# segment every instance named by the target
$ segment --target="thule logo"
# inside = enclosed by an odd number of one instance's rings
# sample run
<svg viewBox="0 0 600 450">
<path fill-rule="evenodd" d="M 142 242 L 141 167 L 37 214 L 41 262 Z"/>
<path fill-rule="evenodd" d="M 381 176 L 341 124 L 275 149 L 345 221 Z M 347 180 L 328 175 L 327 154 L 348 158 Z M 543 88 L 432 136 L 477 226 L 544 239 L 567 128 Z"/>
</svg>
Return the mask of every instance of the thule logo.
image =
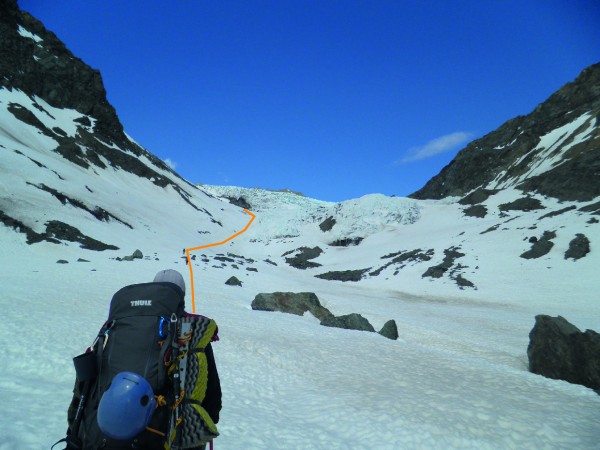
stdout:
<svg viewBox="0 0 600 450">
<path fill-rule="evenodd" d="M 133 300 L 135 301 L 130 301 L 132 307 L 145 306 L 152 306 L 152 300 Z"/>
</svg>

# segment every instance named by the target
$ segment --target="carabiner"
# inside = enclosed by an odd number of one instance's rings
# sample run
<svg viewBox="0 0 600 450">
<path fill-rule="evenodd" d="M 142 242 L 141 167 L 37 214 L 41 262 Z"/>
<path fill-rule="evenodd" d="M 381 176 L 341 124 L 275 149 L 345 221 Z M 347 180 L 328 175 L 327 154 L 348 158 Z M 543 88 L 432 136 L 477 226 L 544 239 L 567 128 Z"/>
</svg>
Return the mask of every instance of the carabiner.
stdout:
<svg viewBox="0 0 600 450">
<path fill-rule="evenodd" d="M 164 317 L 161 317 L 159 322 L 158 329 L 158 335 L 160 339 L 164 339 L 167 337 L 169 330 L 169 323 L 170 323 L 168 319 Z"/>
</svg>

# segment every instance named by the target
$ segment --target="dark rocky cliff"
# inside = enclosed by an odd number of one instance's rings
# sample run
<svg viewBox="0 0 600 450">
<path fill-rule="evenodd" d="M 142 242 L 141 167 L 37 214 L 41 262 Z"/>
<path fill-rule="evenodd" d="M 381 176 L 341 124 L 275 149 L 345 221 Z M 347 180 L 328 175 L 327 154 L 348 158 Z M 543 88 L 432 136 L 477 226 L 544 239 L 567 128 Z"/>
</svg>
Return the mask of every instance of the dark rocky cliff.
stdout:
<svg viewBox="0 0 600 450">
<path fill-rule="evenodd" d="M 451 196 L 463 196 L 477 188 L 495 189 L 510 186 L 529 192 L 534 192 L 564 200 L 589 201 L 600 195 L 600 131 L 597 124 L 600 113 L 600 62 L 584 70 L 575 81 L 568 83 L 528 115 L 516 117 L 482 138 L 472 142 L 455 157 L 438 175 L 434 177 L 421 189 L 409 196 L 418 199 L 439 199 Z M 536 154 L 548 149 L 538 148 L 542 137 L 553 131 L 565 126 L 587 112 L 590 116 L 584 128 L 595 127 L 584 141 L 574 143 L 572 135 L 567 137 L 551 152 L 558 154 L 566 148 L 559 163 L 553 164 L 547 171 L 528 176 L 534 165 Z"/>
<path fill-rule="evenodd" d="M 100 72 L 91 68 L 70 52 L 55 34 L 45 29 L 43 24 L 26 12 L 20 11 L 15 0 L 1 0 L 0 28 L 2 36 L 2 44 L 0 48 L 0 66 L 1 82 L 3 86 L 19 89 L 31 96 L 37 96 L 53 106 L 60 108 L 70 108 L 98 119 L 96 130 L 103 133 L 113 141 L 123 142 L 124 138 L 122 126 L 113 107 L 108 103 Z M 24 38 L 19 32 L 19 26 L 44 40 L 38 43 L 33 39 Z"/>
<path fill-rule="evenodd" d="M 65 108 L 75 110 L 85 116 L 80 119 L 77 137 L 68 137 L 59 129 L 46 129 L 24 105 L 10 104 L 9 111 L 20 120 L 39 129 L 42 133 L 56 140 L 58 145 L 54 151 L 72 162 L 86 168 L 93 167 L 106 168 L 105 160 L 112 166 L 148 179 L 160 186 L 172 185 L 179 190 L 168 178 L 157 172 L 155 168 L 172 172 L 163 162 L 128 138 L 114 108 L 108 101 L 100 72 L 90 67 L 70 52 L 62 42 L 39 21 L 26 12 L 20 10 L 15 0 L 0 0 L 0 88 L 21 90 L 32 99 L 38 98 L 57 108 Z M 152 165 L 138 161 L 140 156 L 146 157 Z M 93 123 L 87 117 L 95 119 Z"/>
</svg>

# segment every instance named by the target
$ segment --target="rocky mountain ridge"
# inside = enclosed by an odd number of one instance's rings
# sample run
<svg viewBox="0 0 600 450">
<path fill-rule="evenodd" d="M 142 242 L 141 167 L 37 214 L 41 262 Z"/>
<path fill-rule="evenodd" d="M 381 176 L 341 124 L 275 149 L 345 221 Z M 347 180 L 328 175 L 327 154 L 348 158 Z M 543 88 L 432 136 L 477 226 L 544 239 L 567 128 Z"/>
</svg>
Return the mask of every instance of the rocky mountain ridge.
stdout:
<svg viewBox="0 0 600 450">
<path fill-rule="evenodd" d="M 22 104 L 8 104 L 8 111 L 22 122 L 37 127 L 38 131 L 59 143 L 53 150 L 64 158 L 84 168 L 104 169 L 108 166 L 120 168 L 150 180 L 158 186 L 170 185 L 186 197 L 184 190 L 192 187 L 180 178 L 161 160 L 140 146 L 126 135 L 114 108 L 108 101 L 100 72 L 90 67 L 71 53 L 59 39 L 40 22 L 29 14 L 19 9 L 16 0 L 1 0 L 0 33 L 2 37 L 0 48 L 0 88 L 21 92 L 30 98 L 34 109 Z M 81 116 L 74 119 L 77 127 L 76 133 L 69 135 L 58 126 L 47 128 L 39 117 L 40 113 L 52 119 L 51 114 L 41 105 L 39 99 L 56 109 L 70 109 L 78 112 Z M 139 157 L 147 158 L 151 164 L 140 164 Z M 172 184 L 170 177 L 177 177 L 177 182 Z M 170 176 L 165 176 L 162 172 L 167 172 Z"/>
<path fill-rule="evenodd" d="M 517 117 L 508 121 L 496 130 L 471 143 L 422 188 L 409 197 L 417 199 L 439 199 L 449 197 L 462 197 L 477 189 L 493 190 L 515 187 L 526 193 L 537 193 L 563 200 L 588 201 L 600 196 L 600 67 L 600 63 L 587 68 L 572 82 L 567 84 L 539 106 L 529 115 Z"/>
</svg>

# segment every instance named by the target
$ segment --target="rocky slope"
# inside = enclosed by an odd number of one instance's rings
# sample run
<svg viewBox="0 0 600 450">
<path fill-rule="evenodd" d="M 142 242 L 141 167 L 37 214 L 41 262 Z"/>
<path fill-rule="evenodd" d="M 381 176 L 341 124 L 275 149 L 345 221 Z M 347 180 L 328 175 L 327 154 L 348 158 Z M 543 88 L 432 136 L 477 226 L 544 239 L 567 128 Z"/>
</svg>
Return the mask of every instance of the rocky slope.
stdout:
<svg viewBox="0 0 600 450">
<path fill-rule="evenodd" d="M 143 148 L 126 135 L 114 109 L 107 100 L 100 72 L 91 68 L 70 52 L 60 40 L 37 20 L 19 9 L 15 0 L 1 0 L 0 5 L 0 192 L 0 222 L 25 238 L 28 243 L 46 242 L 76 242 L 88 249 L 109 250 L 126 245 L 142 230 L 150 229 L 172 233 L 184 225 L 170 223 L 165 210 L 156 215 L 158 206 L 180 210 L 187 224 L 200 224 L 195 231 L 180 231 L 182 241 L 192 240 L 197 233 L 228 233 L 227 216 L 211 204 L 219 203 L 174 173 L 165 163 Z"/>
<path fill-rule="evenodd" d="M 529 114 L 511 119 L 496 130 L 468 145 L 438 175 L 434 177 L 421 189 L 410 196 L 416 199 L 438 199 L 455 196 L 463 196 L 477 189 L 494 190 L 515 187 L 526 193 L 537 193 L 563 200 L 588 201 L 600 196 L 600 130 L 598 122 L 600 115 L 600 62 L 584 70 L 575 81 L 567 84 Z"/>
<path fill-rule="evenodd" d="M 170 185 L 186 197 L 182 190 L 191 188 L 162 161 L 144 149 L 126 135 L 115 110 L 107 100 L 102 78 L 98 70 L 93 69 L 71 53 L 59 39 L 40 22 L 26 12 L 19 10 L 16 0 L 1 0 L 0 31 L 2 38 L 0 49 L 0 87 L 7 90 L 21 92 L 31 99 L 31 106 L 10 102 L 6 107 L 13 116 L 24 123 L 35 127 L 40 133 L 53 139 L 57 144 L 53 151 L 75 164 L 87 169 L 105 169 L 109 166 L 122 169 L 149 180 L 161 187 Z M 78 112 L 80 116 L 73 119 L 77 128 L 72 136 L 58 126 L 49 128 L 39 116 L 53 117 L 40 103 L 40 99 L 56 109 L 70 109 Z M 150 164 L 139 161 L 140 156 L 147 159 Z"/>
</svg>

